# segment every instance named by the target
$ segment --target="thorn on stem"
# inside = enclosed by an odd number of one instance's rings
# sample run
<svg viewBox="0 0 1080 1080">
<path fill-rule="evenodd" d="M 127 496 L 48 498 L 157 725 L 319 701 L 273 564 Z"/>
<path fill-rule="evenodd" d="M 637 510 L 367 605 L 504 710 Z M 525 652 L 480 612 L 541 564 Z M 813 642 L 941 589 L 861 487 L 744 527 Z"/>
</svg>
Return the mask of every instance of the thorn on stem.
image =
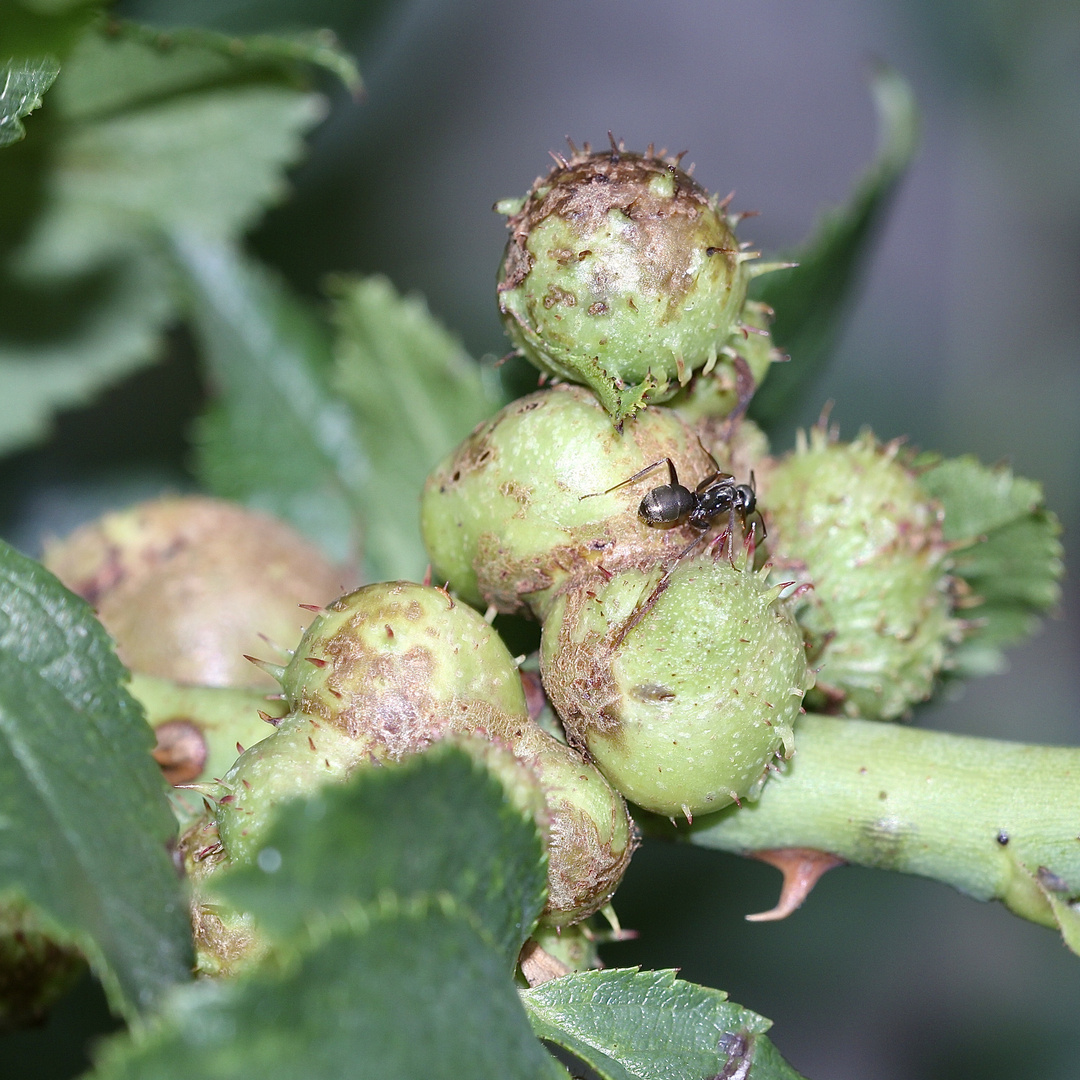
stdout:
<svg viewBox="0 0 1080 1080">
<path fill-rule="evenodd" d="M 776 906 L 771 910 L 745 916 L 749 922 L 774 921 L 786 918 L 801 906 L 818 881 L 829 870 L 844 863 L 844 859 L 816 849 L 802 848 L 760 850 L 752 853 L 754 857 L 779 869 L 783 875 L 781 894 Z"/>
</svg>

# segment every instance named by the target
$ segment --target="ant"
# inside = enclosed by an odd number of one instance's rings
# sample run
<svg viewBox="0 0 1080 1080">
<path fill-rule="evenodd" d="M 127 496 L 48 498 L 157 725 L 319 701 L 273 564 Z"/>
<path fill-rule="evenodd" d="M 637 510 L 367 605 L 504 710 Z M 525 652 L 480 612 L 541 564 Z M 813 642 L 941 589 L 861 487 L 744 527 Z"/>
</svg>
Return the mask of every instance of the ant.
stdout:
<svg viewBox="0 0 1080 1080">
<path fill-rule="evenodd" d="M 736 484 L 733 475 L 721 472 L 715 458 L 706 451 L 715 469 L 692 491 L 679 482 L 675 466 L 670 458 L 660 459 L 623 481 L 596 495 L 605 494 L 636 482 L 666 463 L 669 474 L 669 483 L 652 488 L 642 500 L 638 512 L 640 519 L 652 527 L 669 528 L 685 524 L 699 531 L 699 535 L 681 551 L 648 597 L 623 624 L 616 634 L 614 644 L 617 648 L 627 633 L 637 625 L 666 589 L 677 566 L 702 543 L 715 519 L 725 512 L 728 516 L 728 530 L 718 539 L 721 544 L 726 536 L 729 559 L 734 560 L 734 533 L 736 517 L 745 535 L 747 517 L 756 511 L 756 482 L 752 471 L 749 484 Z M 762 538 L 766 534 L 762 520 Z"/>
<path fill-rule="evenodd" d="M 715 470 L 702 480 L 693 491 L 680 483 L 675 466 L 670 458 L 660 459 L 600 494 L 605 494 L 636 482 L 664 464 L 668 467 L 669 483 L 652 488 L 642 500 L 637 513 L 642 521 L 653 527 L 666 528 L 686 524 L 702 533 L 683 554 L 697 546 L 717 517 L 726 513 L 729 519 L 727 532 L 729 555 L 733 550 L 734 526 L 737 517 L 745 534 L 746 518 L 756 511 L 756 482 L 752 471 L 749 484 L 737 484 L 731 474 L 721 472 L 710 454 Z"/>
</svg>

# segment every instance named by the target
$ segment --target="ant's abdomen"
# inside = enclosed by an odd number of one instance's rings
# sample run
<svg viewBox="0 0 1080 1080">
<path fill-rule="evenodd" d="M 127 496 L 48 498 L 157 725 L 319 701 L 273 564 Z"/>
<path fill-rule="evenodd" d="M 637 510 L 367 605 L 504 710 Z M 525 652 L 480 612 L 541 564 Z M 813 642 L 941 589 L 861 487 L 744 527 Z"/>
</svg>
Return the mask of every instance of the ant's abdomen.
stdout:
<svg viewBox="0 0 1080 1080">
<path fill-rule="evenodd" d="M 647 523 L 654 526 L 678 523 L 686 519 L 694 507 L 694 497 L 688 489 L 671 485 L 664 485 L 647 492 L 639 507 L 639 517 Z"/>
</svg>

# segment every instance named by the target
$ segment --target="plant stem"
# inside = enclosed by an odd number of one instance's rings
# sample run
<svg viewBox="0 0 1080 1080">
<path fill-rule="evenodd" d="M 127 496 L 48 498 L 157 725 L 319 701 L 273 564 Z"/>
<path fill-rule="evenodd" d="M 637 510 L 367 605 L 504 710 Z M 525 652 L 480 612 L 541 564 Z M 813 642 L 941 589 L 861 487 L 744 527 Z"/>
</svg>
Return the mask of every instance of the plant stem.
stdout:
<svg viewBox="0 0 1080 1080">
<path fill-rule="evenodd" d="M 796 755 L 784 771 L 767 782 L 759 802 L 730 807 L 677 831 L 676 837 L 695 844 L 744 854 L 767 849 L 808 848 L 828 852 L 852 863 L 921 875 L 945 882 L 980 900 L 999 899 L 1018 915 L 1046 925 L 1060 927 L 1074 950 L 1080 937 L 1080 911 L 1073 903 L 1080 894 L 1080 748 L 1037 746 L 934 732 L 894 724 L 806 715 L 796 728 Z"/>
</svg>

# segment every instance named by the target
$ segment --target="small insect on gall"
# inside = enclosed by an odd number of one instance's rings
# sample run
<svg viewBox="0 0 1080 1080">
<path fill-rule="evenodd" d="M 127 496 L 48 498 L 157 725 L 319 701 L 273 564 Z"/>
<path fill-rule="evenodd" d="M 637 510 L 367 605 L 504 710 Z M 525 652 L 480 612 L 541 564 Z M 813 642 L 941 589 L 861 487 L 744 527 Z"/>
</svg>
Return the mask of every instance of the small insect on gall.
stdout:
<svg viewBox="0 0 1080 1080">
<path fill-rule="evenodd" d="M 753 472 L 749 484 L 738 484 L 731 474 L 721 472 L 714 458 L 715 470 L 707 476 L 692 490 L 680 483 L 674 463 L 670 458 L 663 458 L 651 464 L 627 479 L 599 494 L 605 494 L 636 482 L 664 464 L 668 467 L 669 483 L 652 488 L 642 500 L 638 512 L 642 521 L 653 527 L 666 528 L 686 524 L 702 533 L 683 554 L 687 554 L 700 544 L 706 532 L 717 518 L 724 514 L 728 516 L 727 540 L 729 555 L 733 555 L 735 523 L 738 518 L 742 533 L 746 533 L 746 518 L 756 511 L 756 488 Z"/>
</svg>

